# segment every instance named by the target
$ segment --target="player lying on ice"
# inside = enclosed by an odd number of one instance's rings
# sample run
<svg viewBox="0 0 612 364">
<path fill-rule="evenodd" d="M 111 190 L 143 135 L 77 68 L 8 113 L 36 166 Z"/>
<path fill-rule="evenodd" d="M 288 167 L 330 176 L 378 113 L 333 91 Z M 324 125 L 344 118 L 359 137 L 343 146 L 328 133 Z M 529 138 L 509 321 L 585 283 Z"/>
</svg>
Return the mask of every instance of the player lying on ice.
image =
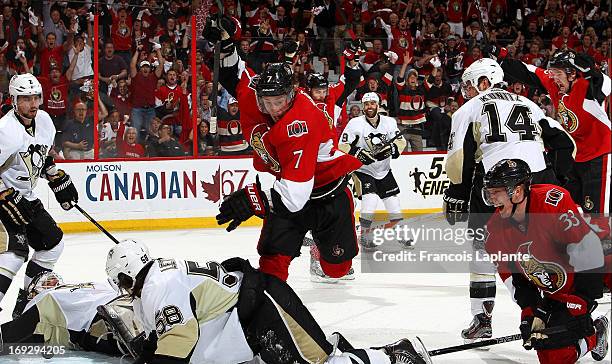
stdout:
<svg viewBox="0 0 612 364">
<path fill-rule="evenodd" d="M 602 316 L 593 321 L 591 315 L 597 305 L 596 299 L 602 297 L 603 286 L 604 256 L 599 234 L 609 237 L 609 231 L 588 224 L 581 215 L 567 190 L 552 184 L 531 184 L 532 173 L 527 163 L 519 159 L 504 159 L 495 164 L 484 176 L 482 192 L 484 201 L 497 209 L 486 225 L 489 235 L 486 242 L 486 250 L 491 254 L 527 254 L 529 259 L 512 261 L 499 261 L 498 272 L 510 291 L 512 298 L 522 309 L 520 329 L 526 350 L 536 349 L 540 363 L 573 363 L 589 352 L 595 360 L 603 360 L 607 352 L 607 338 L 608 318 Z"/>
<path fill-rule="evenodd" d="M 281 279 L 253 268 L 248 261 L 241 258 L 232 258 L 221 263 L 211 261 L 199 263 L 191 261 L 150 257 L 147 247 L 140 243 L 127 240 L 113 247 L 107 255 L 106 271 L 110 280 L 132 297 L 136 318 L 143 323 L 147 339 L 143 345 L 144 350 L 138 361 L 149 363 L 239 363 L 251 360 L 257 355 L 268 364 L 295 363 L 368 364 L 417 364 L 432 363 L 419 338 L 412 340 L 404 339 L 379 348 L 355 349 L 338 333 L 334 333 L 330 342 L 294 291 Z"/>
<path fill-rule="evenodd" d="M 39 343 L 49 347 L 51 353 L 58 354 L 57 349 L 62 347 L 67 350 L 79 350 L 94 351 L 109 355 L 120 356 L 127 352 L 126 348 L 120 348 L 113 336 L 110 332 L 96 309 L 100 305 L 107 305 L 116 312 L 120 313 L 125 322 L 131 327 L 134 335 L 139 332 L 136 325 L 130 302 L 123 297 L 118 297 L 117 291 L 107 283 L 95 283 L 91 282 L 75 284 L 64 284 L 59 276 L 53 272 L 43 272 L 34 278 L 28 289 L 28 302 L 22 315 L 0 326 L 0 344 L 7 345 L 21 343 Z M 5 350 L 0 354 L 10 354 L 5 346 Z"/>
</svg>

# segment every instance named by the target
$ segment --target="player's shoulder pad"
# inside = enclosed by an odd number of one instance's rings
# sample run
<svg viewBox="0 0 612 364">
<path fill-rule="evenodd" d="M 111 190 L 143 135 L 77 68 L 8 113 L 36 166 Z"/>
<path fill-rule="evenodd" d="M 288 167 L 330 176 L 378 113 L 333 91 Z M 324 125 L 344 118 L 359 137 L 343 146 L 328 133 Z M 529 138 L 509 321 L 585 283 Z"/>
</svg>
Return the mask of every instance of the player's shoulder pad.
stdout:
<svg viewBox="0 0 612 364">
<path fill-rule="evenodd" d="M 12 111 L 0 118 L 0 153 L 8 153 L 12 154 L 15 148 L 19 148 L 21 143 L 21 138 L 17 137 L 21 135 L 20 128 L 23 130 L 21 125 Z"/>
<path fill-rule="evenodd" d="M 575 205 L 569 192 L 563 187 L 551 184 L 535 184 L 530 187 L 530 198 L 542 211 L 540 212 L 554 212 L 560 207 L 568 204 Z"/>
</svg>

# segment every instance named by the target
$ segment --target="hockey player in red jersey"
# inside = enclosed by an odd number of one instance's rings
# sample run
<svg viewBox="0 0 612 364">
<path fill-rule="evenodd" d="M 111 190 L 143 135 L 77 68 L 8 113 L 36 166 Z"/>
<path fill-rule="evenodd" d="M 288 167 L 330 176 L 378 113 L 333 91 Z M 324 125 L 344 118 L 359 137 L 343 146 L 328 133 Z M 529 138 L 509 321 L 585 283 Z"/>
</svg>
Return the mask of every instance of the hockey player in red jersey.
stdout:
<svg viewBox="0 0 612 364">
<path fill-rule="evenodd" d="M 253 161 L 256 170 L 273 174 L 276 178 L 272 189 L 263 191 L 258 181 L 226 197 L 221 205 L 217 221 L 220 225 L 230 222 L 226 230 L 231 231 L 253 215 L 265 219 L 258 245 L 260 270 L 286 280 L 290 261 L 299 255 L 305 233 L 311 229 L 318 243 L 323 271 L 330 277 L 341 277 L 351 269 L 351 260 L 358 252 L 354 222 L 352 194 L 347 187 L 348 174 L 361 166 L 359 160 L 338 150 L 334 145 L 335 131 L 331 129 L 328 120 L 307 94 L 294 91 L 292 67 L 286 63 L 272 63 L 260 75 L 256 75 L 239 57 L 230 35 L 234 33 L 234 22 L 226 16 L 216 20 L 208 19 L 203 37 L 212 42 L 221 41 L 221 63 L 219 79 L 227 91 L 237 98 L 241 106 L 241 121 L 245 138 L 255 150 Z"/>
<path fill-rule="evenodd" d="M 577 147 L 576 162 L 569 176 L 569 181 L 564 185 L 571 193 L 574 200 L 580 203 L 585 213 L 597 213 L 610 214 L 611 152 L 611 122 L 603 106 L 605 99 L 610 95 L 612 84 L 609 77 L 596 69 L 591 58 L 584 54 L 577 54 L 572 50 L 559 51 L 553 55 L 547 69 L 525 64 L 517 60 L 506 58 L 507 53 L 506 49 L 489 46 L 488 53 L 496 56 L 508 80 L 519 80 L 530 86 L 546 89 L 558 111 L 561 123 L 574 139 Z"/>
<path fill-rule="evenodd" d="M 340 68 L 344 70 L 338 82 L 330 85 L 328 80 L 326 74 L 312 73 L 307 77 L 307 91 L 310 97 L 314 100 L 318 107 L 326 111 L 331 118 L 330 122 L 339 137 L 348 121 L 346 109 L 346 102 L 348 97 L 357 87 L 360 81 L 361 73 L 357 57 L 361 51 L 361 41 L 355 40 L 350 43 L 343 53 L 343 63 Z"/>
<path fill-rule="evenodd" d="M 536 349 L 540 363 L 573 363 L 590 351 L 595 360 L 603 360 L 607 351 L 607 334 L 608 320 L 604 315 L 593 322 L 591 314 L 597 305 L 595 299 L 602 297 L 604 257 L 600 240 L 590 225 L 585 222 L 567 190 L 559 186 L 548 184 L 531 184 L 531 172 L 528 164 L 521 159 L 504 159 L 495 164 L 485 175 L 482 192 L 484 201 L 497 209 L 487 224 L 488 237 L 486 243 L 486 249 L 489 254 L 499 256 L 498 273 L 511 292 L 512 299 L 522 308 L 520 329 L 526 350 Z M 514 254 L 513 258 L 501 259 L 502 254 Z"/>
</svg>

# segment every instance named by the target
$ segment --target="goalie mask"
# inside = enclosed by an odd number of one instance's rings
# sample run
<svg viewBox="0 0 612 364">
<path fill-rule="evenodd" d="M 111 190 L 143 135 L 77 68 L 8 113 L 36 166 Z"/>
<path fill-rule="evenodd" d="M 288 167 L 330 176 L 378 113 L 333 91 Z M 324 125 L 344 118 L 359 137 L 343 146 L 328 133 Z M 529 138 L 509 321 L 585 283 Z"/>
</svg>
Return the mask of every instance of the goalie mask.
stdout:
<svg viewBox="0 0 612 364">
<path fill-rule="evenodd" d="M 28 287 L 28 300 L 32 299 L 42 292 L 48 289 L 51 289 L 63 284 L 63 279 L 56 273 L 52 271 L 44 271 L 46 272 L 39 273 L 32 281 Z"/>
<path fill-rule="evenodd" d="M 151 261 L 150 255 L 147 247 L 142 243 L 132 240 L 123 240 L 109 251 L 106 262 L 106 271 L 109 281 L 114 288 L 119 291 L 123 289 L 130 291 L 134 288 L 137 274 Z"/>
</svg>

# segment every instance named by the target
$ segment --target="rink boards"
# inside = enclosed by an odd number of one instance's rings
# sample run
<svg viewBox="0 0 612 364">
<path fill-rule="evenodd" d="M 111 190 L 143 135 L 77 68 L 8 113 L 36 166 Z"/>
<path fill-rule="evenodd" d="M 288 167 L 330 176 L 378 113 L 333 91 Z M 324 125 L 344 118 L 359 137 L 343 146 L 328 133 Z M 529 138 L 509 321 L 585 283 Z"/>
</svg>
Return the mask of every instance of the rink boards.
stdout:
<svg viewBox="0 0 612 364">
<path fill-rule="evenodd" d="M 79 193 L 79 205 L 108 228 L 116 230 L 217 227 L 214 217 L 218 212 L 218 206 L 223 197 L 255 180 L 257 173 L 253 168 L 251 158 L 205 158 L 207 159 L 159 160 L 60 163 L 60 167 L 70 174 Z M 392 169 L 399 186 L 402 210 L 407 213 L 440 211 L 442 204 L 442 191 L 450 184 L 444 171 L 445 153 L 423 153 L 419 154 L 406 154 L 392 161 Z M 44 180 L 40 180 L 36 188 L 36 193 L 65 231 L 71 232 L 96 230 L 77 210 L 65 211 L 59 206 Z M 264 188 L 272 186 L 273 177 L 266 173 L 258 173 Z M 245 225 L 258 225 L 262 221 L 258 219 L 251 219 Z M 355 209 L 359 210 L 359 200 Z M 381 202 L 379 209 L 384 209 Z"/>
</svg>

